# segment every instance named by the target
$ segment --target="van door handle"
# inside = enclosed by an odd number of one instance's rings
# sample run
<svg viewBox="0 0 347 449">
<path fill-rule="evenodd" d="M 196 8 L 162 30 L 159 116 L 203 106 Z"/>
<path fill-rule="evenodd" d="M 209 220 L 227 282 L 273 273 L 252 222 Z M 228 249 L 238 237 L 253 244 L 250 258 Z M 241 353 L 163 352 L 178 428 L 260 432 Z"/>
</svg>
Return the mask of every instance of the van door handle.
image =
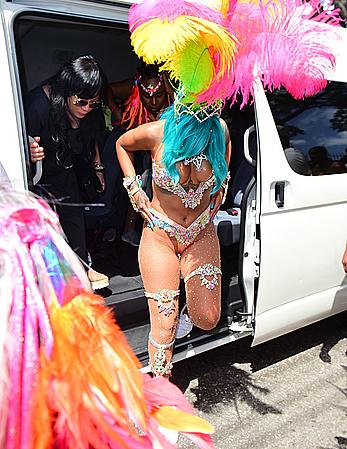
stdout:
<svg viewBox="0 0 347 449">
<path fill-rule="evenodd" d="M 284 206 L 284 195 L 285 185 L 285 181 L 277 181 L 275 185 L 275 202 L 278 208 L 283 208 Z"/>
<path fill-rule="evenodd" d="M 250 135 L 255 132 L 255 127 L 256 126 L 252 125 L 245 131 L 244 136 L 244 155 L 249 164 L 255 167 L 256 165 L 256 161 L 252 158 L 250 154 L 249 143 L 250 139 Z"/>
</svg>

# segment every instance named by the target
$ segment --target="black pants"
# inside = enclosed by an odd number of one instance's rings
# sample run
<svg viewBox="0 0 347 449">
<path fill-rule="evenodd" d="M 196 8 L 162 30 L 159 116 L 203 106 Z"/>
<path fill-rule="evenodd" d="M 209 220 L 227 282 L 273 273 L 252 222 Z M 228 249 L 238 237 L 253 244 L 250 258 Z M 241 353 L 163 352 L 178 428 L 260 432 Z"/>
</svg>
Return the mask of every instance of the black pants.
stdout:
<svg viewBox="0 0 347 449">
<path fill-rule="evenodd" d="M 117 140 L 124 131 L 116 129 L 106 135 L 103 142 L 100 142 L 100 149 L 101 159 L 105 169 L 104 173 L 106 186 L 105 192 L 98 195 L 95 202 L 104 205 L 95 207 L 91 206 L 85 212 L 87 229 L 99 227 L 107 228 L 114 227 L 120 234 L 123 228 L 129 203 L 128 197 L 122 183 L 123 179 L 123 174 L 116 155 L 115 144 Z"/>
<path fill-rule="evenodd" d="M 62 206 L 58 206 L 57 211 L 61 225 L 68 241 L 70 246 L 79 257 L 86 263 L 88 262 L 87 250 L 86 241 L 86 233 L 84 211 L 83 207 L 71 205 L 71 206 L 66 205 Z"/>
<path fill-rule="evenodd" d="M 49 176 L 43 176 L 36 188 L 36 193 L 44 198 L 58 214 L 60 223 L 70 246 L 81 259 L 86 263 L 88 262 L 86 239 L 86 228 L 82 196 L 80 190 L 76 175 L 73 169 L 66 170 L 62 168 L 59 172 L 54 173 Z"/>
</svg>

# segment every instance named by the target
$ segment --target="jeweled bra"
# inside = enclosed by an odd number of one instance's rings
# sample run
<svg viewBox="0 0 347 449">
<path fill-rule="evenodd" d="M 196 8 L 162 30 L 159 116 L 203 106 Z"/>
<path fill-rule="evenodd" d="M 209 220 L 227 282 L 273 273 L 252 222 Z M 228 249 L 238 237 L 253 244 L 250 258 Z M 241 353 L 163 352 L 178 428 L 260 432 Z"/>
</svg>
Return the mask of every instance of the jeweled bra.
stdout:
<svg viewBox="0 0 347 449">
<path fill-rule="evenodd" d="M 168 191 L 176 195 L 181 199 L 183 204 L 187 208 L 195 209 L 201 202 L 205 191 L 209 189 L 214 186 L 215 182 L 215 177 L 213 173 L 211 177 L 206 181 L 200 182 L 196 190 L 190 188 L 187 192 L 180 183 L 176 184 L 171 176 L 167 172 L 165 168 L 160 166 L 157 162 L 153 160 L 152 162 L 153 166 L 153 174 L 152 174 L 154 183 L 159 187 Z M 188 163 L 193 162 L 193 161 L 187 159 Z M 182 162 L 186 165 L 189 165 L 185 162 Z"/>
</svg>

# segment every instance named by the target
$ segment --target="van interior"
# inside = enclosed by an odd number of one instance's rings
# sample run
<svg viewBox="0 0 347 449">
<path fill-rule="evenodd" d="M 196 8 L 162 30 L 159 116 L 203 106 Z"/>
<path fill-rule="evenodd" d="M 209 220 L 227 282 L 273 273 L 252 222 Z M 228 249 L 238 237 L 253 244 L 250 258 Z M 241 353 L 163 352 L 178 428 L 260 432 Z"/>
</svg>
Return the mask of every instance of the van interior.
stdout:
<svg viewBox="0 0 347 449">
<path fill-rule="evenodd" d="M 132 78 L 139 63 L 131 47 L 128 29 L 125 24 L 64 16 L 45 14 L 21 13 L 14 22 L 14 33 L 21 91 L 23 99 L 26 93 L 52 76 L 65 61 L 83 54 L 91 54 L 98 60 L 106 75 L 109 82 Z M 243 144 L 244 134 L 255 122 L 253 106 L 240 110 L 237 105 L 231 108 L 226 107 L 223 115 L 229 128 L 232 139 L 232 160 L 230 166 L 232 180 L 226 202 L 217 217 L 216 224 L 221 246 L 222 266 L 222 316 L 219 326 L 211 332 L 203 332 L 195 327 L 190 335 L 176 342 L 175 353 L 179 354 L 207 342 L 211 342 L 229 333 L 231 323 L 242 320 L 250 311 L 245 299 L 242 278 L 242 266 L 245 230 L 246 200 L 255 189 L 255 163 L 251 164 L 243 155 Z M 107 305 L 114 308 L 117 321 L 125 331 L 130 342 L 137 355 L 144 364 L 147 360 L 147 339 L 149 328 L 149 319 L 146 300 L 137 261 L 138 248 L 121 240 L 123 222 L 118 228 L 112 222 L 112 216 L 103 217 L 102 208 L 86 207 L 88 234 L 88 245 L 94 268 L 110 276 L 110 286 L 100 291 Z M 126 193 L 120 189 L 113 198 L 114 216 L 121 210 L 128 210 L 129 204 Z M 256 156 L 256 143 L 254 137 L 250 142 L 250 152 L 255 162 Z M 182 290 L 181 307 L 184 303 L 184 287 Z M 141 233 L 141 222 L 138 228 Z"/>
</svg>

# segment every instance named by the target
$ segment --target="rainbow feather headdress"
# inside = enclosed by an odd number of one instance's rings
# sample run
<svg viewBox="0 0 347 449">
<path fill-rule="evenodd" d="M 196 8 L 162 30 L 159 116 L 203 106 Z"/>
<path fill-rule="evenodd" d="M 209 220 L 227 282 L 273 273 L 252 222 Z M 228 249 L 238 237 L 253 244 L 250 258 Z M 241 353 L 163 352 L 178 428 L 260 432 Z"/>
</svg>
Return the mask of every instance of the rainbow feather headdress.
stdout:
<svg viewBox="0 0 347 449">
<path fill-rule="evenodd" d="M 189 114 L 198 107 L 205 108 L 230 98 L 233 103 L 241 96 L 243 105 L 252 98 L 255 79 L 260 79 L 265 87 L 271 90 L 283 86 L 297 99 L 316 93 L 326 85 L 328 75 L 334 69 L 335 57 L 328 43 L 337 36 L 332 26 L 322 26 L 322 24 L 338 25 L 340 20 L 336 9 L 323 11 L 319 0 L 218 0 L 144 0 L 139 4 L 132 6 L 129 17 L 132 44 L 136 53 L 148 64 L 159 63 L 162 70 L 166 70 L 172 78 L 180 83 L 180 92 L 185 94 L 176 97 L 176 111 L 185 110 Z M 218 108 L 213 107 L 211 114 L 217 113 Z"/>
<path fill-rule="evenodd" d="M 159 430 L 159 425 L 182 432 L 203 449 L 214 449 L 211 438 L 212 426 L 195 415 L 180 390 L 164 378 L 154 378 L 139 372 L 139 363 L 114 320 L 110 311 L 104 306 L 102 298 L 93 293 L 83 267 L 62 236 L 57 216 L 44 202 L 33 197 L 0 189 L 0 445 L 0 449 L 160 449 L 175 449 Z"/>
</svg>

